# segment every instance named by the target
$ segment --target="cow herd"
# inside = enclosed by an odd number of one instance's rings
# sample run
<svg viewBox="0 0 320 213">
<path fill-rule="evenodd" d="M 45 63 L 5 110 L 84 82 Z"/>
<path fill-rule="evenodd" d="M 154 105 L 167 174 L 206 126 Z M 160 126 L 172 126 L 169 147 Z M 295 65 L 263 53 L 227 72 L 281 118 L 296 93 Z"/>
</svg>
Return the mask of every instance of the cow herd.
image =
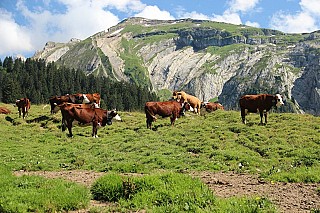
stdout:
<svg viewBox="0 0 320 213">
<path fill-rule="evenodd" d="M 86 94 L 82 94 L 78 93 L 69 95 L 51 97 L 49 101 L 51 109 L 50 110 L 51 114 L 58 112 L 60 109 L 62 116 L 62 131 L 68 129 L 70 138 L 73 136 L 72 127 L 75 123 L 81 126 L 92 125 L 92 136 L 97 138 L 97 133 L 98 127 L 102 126 L 111 125 L 113 119 L 118 120 L 122 120 L 116 110 L 105 110 L 100 108 L 100 93 Z M 204 108 L 208 113 L 217 110 L 224 110 L 224 107 L 220 103 L 204 102 L 200 101 L 197 97 L 188 94 L 183 91 L 174 91 L 171 100 L 167 101 L 150 102 L 146 102 L 144 109 L 146 116 L 147 129 L 152 129 L 152 123 L 157 120 L 157 115 L 161 117 L 170 117 L 171 126 L 174 126 L 175 120 L 181 116 L 185 115 L 186 111 L 193 111 L 195 114 L 200 115 L 200 109 Z M 260 119 L 260 124 L 267 124 L 267 112 L 273 107 L 279 107 L 283 105 L 282 96 L 278 94 L 274 95 L 264 94 L 258 95 L 244 95 L 239 100 L 242 121 L 245 125 L 246 121 L 245 116 L 249 113 L 255 113 L 259 112 L 261 120 Z M 30 107 L 30 100 L 27 98 L 22 98 L 16 101 L 16 105 L 18 108 L 20 118 L 22 114 L 23 119 L 27 118 Z M 0 114 L 7 114 L 12 113 L 7 109 L 0 106 Z M 265 123 L 263 123 L 263 115 L 265 119 Z"/>
</svg>

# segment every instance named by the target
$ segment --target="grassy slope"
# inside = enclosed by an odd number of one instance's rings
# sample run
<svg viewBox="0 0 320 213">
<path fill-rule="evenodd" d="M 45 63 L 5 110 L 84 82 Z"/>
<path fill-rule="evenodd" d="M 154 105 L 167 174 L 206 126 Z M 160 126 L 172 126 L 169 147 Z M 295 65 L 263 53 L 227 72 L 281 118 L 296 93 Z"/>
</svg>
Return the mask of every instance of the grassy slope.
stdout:
<svg viewBox="0 0 320 213">
<path fill-rule="evenodd" d="M 1 162 L 12 170 L 51 170 L 80 169 L 102 171 L 129 172 L 138 172 L 151 173 L 158 170 L 170 170 L 174 171 L 197 170 L 209 171 L 230 170 L 241 172 L 257 173 L 266 178 L 278 181 L 305 182 L 320 182 L 320 118 L 309 115 L 286 114 L 270 113 L 269 122 L 267 126 L 258 126 L 259 116 L 253 113 L 248 116 L 248 125 L 243 125 L 240 120 L 240 113 L 236 111 L 219 111 L 200 117 L 190 113 L 186 116 L 177 120 L 174 128 L 170 126 L 169 118 L 159 119 L 153 125 L 158 131 L 146 130 L 145 115 L 140 112 L 120 112 L 124 122 L 115 122 L 111 125 L 98 130 L 99 139 L 91 138 L 91 127 L 73 127 L 74 138 L 68 138 L 65 132 L 61 132 L 60 127 L 61 114 L 49 115 L 49 107 L 43 109 L 43 105 L 39 106 L 32 105 L 29 117 L 24 121 L 18 117 L 17 109 L 10 105 L 0 104 L 12 110 L 12 115 L 0 115 L 1 152 L 0 157 Z"/>
</svg>

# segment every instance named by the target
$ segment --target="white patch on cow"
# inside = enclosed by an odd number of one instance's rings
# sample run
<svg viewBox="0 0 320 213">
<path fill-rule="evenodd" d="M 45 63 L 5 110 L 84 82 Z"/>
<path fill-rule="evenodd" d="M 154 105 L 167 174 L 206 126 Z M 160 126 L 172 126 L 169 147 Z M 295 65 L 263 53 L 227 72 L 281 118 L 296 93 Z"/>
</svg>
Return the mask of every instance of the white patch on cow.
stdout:
<svg viewBox="0 0 320 213">
<path fill-rule="evenodd" d="M 83 94 L 84 100 L 83 98 L 83 103 L 90 103 L 90 101 L 85 94 Z"/>
<path fill-rule="evenodd" d="M 118 114 L 114 117 L 112 118 L 115 119 L 117 121 L 121 121 L 122 120 L 119 114 Z"/>
<path fill-rule="evenodd" d="M 283 105 L 284 105 L 284 103 L 280 94 L 276 94 L 277 100 L 276 106 L 279 107 Z"/>
<path fill-rule="evenodd" d="M 94 103 L 93 102 L 94 108 L 100 108 L 99 105 L 100 104 Z"/>
<path fill-rule="evenodd" d="M 196 110 L 194 108 L 190 106 L 190 107 L 189 111 L 194 112 Z"/>
</svg>

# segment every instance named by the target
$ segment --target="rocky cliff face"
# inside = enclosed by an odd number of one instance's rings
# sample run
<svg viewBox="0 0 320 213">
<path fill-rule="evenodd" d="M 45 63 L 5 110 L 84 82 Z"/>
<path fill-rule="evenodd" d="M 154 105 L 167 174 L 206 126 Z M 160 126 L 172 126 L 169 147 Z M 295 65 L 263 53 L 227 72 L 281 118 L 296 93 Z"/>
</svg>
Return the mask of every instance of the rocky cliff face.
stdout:
<svg viewBox="0 0 320 213">
<path fill-rule="evenodd" d="M 184 20 L 166 21 L 150 20 L 138 18 L 133 18 L 124 21 L 104 32 L 98 33 L 83 41 L 73 40 L 66 44 L 48 43 L 43 50 L 38 52 L 34 57 L 41 58 L 75 68 L 81 69 L 85 72 L 99 76 L 107 76 L 116 80 L 132 81 L 140 85 L 149 86 L 153 91 L 168 90 L 183 90 L 198 97 L 204 101 L 217 98 L 227 109 L 237 109 L 239 97 L 244 94 L 269 93 L 281 93 L 286 101 L 285 111 L 306 112 L 316 115 L 320 115 L 320 68 L 319 57 L 320 33 L 316 32 L 309 34 L 286 34 L 274 30 L 254 28 L 246 26 L 188 19 Z"/>
</svg>

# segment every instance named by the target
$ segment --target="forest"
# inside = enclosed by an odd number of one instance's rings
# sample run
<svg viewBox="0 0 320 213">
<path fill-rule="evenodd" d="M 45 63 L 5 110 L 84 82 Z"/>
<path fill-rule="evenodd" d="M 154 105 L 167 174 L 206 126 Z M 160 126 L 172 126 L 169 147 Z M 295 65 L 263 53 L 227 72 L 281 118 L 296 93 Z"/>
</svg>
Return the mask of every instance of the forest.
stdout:
<svg viewBox="0 0 320 213">
<path fill-rule="evenodd" d="M 48 103 L 50 97 L 78 93 L 93 93 L 97 92 L 101 94 L 101 108 L 114 109 L 128 111 L 142 110 L 145 102 L 160 100 L 155 93 L 149 91 L 147 87 L 138 86 L 132 82 L 118 82 L 106 77 L 96 77 L 92 75 L 85 75 L 83 71 L 67 68 L 62 66 L 58 66 L 53 62 L 47 63 L 41 59 L 35 60 L 31 58 L 24 60 L 20 58 L 14 59 L 11 57 L 6 57 L 2 62 L 0 59 L 0 102 L 7 103 L 14 103 L 16 99 L 24 97 L 29 98 L 32 104 L 44 104 Z"/>
</svg>

